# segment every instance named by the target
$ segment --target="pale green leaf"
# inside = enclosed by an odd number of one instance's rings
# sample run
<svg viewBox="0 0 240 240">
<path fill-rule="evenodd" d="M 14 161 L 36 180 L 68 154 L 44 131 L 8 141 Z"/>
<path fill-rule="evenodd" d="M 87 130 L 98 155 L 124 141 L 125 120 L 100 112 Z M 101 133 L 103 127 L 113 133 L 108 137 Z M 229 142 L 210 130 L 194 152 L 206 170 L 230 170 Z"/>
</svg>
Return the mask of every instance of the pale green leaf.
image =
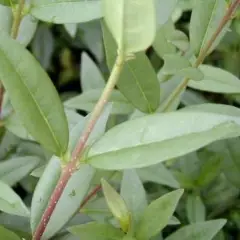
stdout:
<svg viewBox="0 0 240 240">
<path fill-rule="evenodd" d="M 11 8 L 10 8 L 6 6 L 0 5 L 0 32 L 2 31 L 8 33 L 9 35 L 11 31 L 12 21 L 12 13 Z M 9 0 L 5 0 L 7 1 Z"/>
<path fill-rule="evenodd" d="M 28 14 L 29 15 L 24 16 L 21 22 L 18 33 L 17 37 L 17 41 L 21 43 L 23 46 L 27 46 L 29 44 L 33 37 L 35 33 L 37 28 L 38 22 L 35 18 Z"/>
<path fill-rule="evenodd" d="M 154 165 L 149 167 L 143 168 L 138 169 L 137 172 L 140 177 L 143 181 L 148 181 L 156 183 L 163 185 L 169 186 L 173 188 L 179 188 L 179 184 L 170 171 L 161 163 Z"/>
<path fill-rule="evenodd" d="M 20 237 L 19 237 L 13 232 L 7 229 L 2 226 L 0 226 L 0 235 L 1 239 L 12 240 L 21 240 Z"/>
<path fill-rule="evenodd" d="M 64 24 L 64 26 L 66 30 L 73 39 L 76 35 L 77 31 L 77 24 L 75 23 L 68 23 Z"/>
<path fill-rule="evenodd" d="M 172 14 L 175 8 L 178 1 L 179 0 L 167 0 L 169 1 L 163 0 L 155 0 L 156 8 L 157 22 L 158 26 L 160 26 L 164 24 L 168 21 Z"/>
<path fill-rule="evenodd" d="M 116 219 L 117 220 L 118 220 L 123 231 L 126 232 L 128 231 L 130 224 L 130 213 L 128 207 L 127 207 L 125 202 L 121 196 L 116 191 L 106 180 L 102 179 L 101 182 L 104 195 L 109 208 L 112 213 Z"/>
<path fill-rule="evenodd" d="M 50 66 L 51 59 L 54 48 L 54 43 L 52 34 L 48 27 L 45 25 L 41 24 L 37 29 L 36 33 L 31 45 L 31 48 L 34 55 L 43 67 L 46 69 Z"/>
<path fill-rule="evenodd" d="M 61 229 L 73 216 L 79 208 L 83 200 L 89 189 L 92 179 L 94 175 L 95 171 L 91 166 L 87 165 L 81 165 L 78 171 L 74 173 L 68 182 L 59 200 L 51 217 L 45 230 L 43 235 L 43 239 L 49 239 Z"/>
<path fill-rule="evenodd" d="M 212 240 L 213 238 L 221 228 L 225 225 L 226 221 L 227 220 L 220 219 L 222 220 L 215 220 L 198 223 L 186 226 L 180 229 L 165 239 L 168 240 L 180 240 L 178 239 L 185 240 L 194 240 L 192 239 L 199 240 Z"/>
<path fill-rule="evenodd" d="M 181 99 L 181 101 L 185 106 L 189 106 L 199 104 L 203 104 L 208 102 L 208 100 L 200 93 L 196 91 L 189 89 L 187 89 L 184 93 Z"/>
<path fill-rule="evenodd" d="M 47 75 L 28 51 L 22 46 L 14 40 L 2 33 L 0 36 L 0 60 L 1 64 L 0 73 L 0 77 L 4 86 L 8 93 L 14 109 L 28 130 L 31 135 L 45 147 L 58 155 L 63 155 L 66 150 L 68 142 L 68 128 L 65 114 L 56 90 Z M 13 49 L 15 51 L 9 51 L 9 49 Z"/>
<path fill-rule="evenodd" d="M 126 53 L 132 53 L 141 51 L 147 49 L 152 43 L 154 39 L 156 31 L 156 23 L 155 4 L 154 0 L 137 0 L 103 0 L 104 17 L 106 22 L 116 42 L 117 42 L 118 48 L 122 50 Z"/>
<path fill-rule="evenodd" d="M 88 90 L 79 95 L 72 98 L 64 102 L 65 107 L 72 109 L 84 110 L 88 112 L 91 112 L 94 108 L 101 95 L 103 91 L 103 87 L 102 89 L 96 89 Z M 114 114 L 128 114 L 132 112 L 133 111 L 133 107 L 122 94 L 118 90 L 114 89 L 110 97 L 109 102 L 112 103 L 112 108 L 111 113 Z"/>
<path fill-rule="evenodd" d="M 83 53 L 81 59 L 81 69 L 80 73 L 81 77 L 81 84 L 83 92 L 90 90 L 96 89 L 100 89 L 104 88 L 105 84 L 105 81 L 99 69 L 90 57 L 85 53 Z"/>
<path fill-rule="evenodd" d="M 164 65 L 162 70 L 161 71 L 165 74 L 175 74 L 179 71 L 185 68 L 191 67 L 191 63 L 190 62 L 186 57 L 175 54 L 165 54 L 163 57 L 164 61 Z"/>
<path fill-rule="evenodd" d="M 146 193 L 142 183 L 138 176 L 137 172 L 134 170 L 125 170 L 123 174 L 123 178 L 121 184 L 121 195 L 125 201 L 126 204 L 128 208 L 131 213 L 131 215 L 133 223 L 133 228 L 136 227 L 137 222 L 139 221 L 141 216 L 143 212 L 147 206 L 147 202 Z"/>
<path fill-rule="evenodd" d="M 57 0 L 48 1 L 50 0 L 33 0 L 33 5 L 30 12 L 35 17 L 43 21 L 55 23 L 77 23 L 90 21 L 94 19 L 102 18 L 101 4 L 100 0 Z"/>
<path fill-rule="evenodd" d="M 36 232 L 35 231 L 41 219 L 43 213 L 47 205 L 53 191 L 60 177 L 61 173 L 61 164 L 59 158 L 55 157 L 52 157 L 44 171 L 35 189 L 32 200 L 31 207 L 31 214 L 30 221 L 32 232 Z"/>
<path fill-rule="evenodd" d="M 182 32 L 178 30 L 176 30 L 172 21 L 168 21 L 168 22 L 159 28 L 156 35 L 153 45 L 154 48 L 156 52 L 162 59 L 165 54 L 172 54 L 176 53 L 177 48 L 181 50 L 181 51 L 185 51 L 189 48 L 189 44 L 187 36 Z"/>
<path fill-rule="evenodd" d="M 182 69 L 178 72 L 177 71 L 177 75 L 182 76 L 186 78 L 195 80 L 196 81 L 201 81 L 204 77 L 203 73 L 197 68 L 192 67 L 189 67 Z"/>
<path fill-rule="evenodd" d="M 117 85 L 119 89 L 126 98 L 137 108 L 141 111 L 150 113 L 155 111 L 159 105 L 159 101 L 160 89 L 158 80 L 153 68 L 150 62 L 145 53 L 141 52 L 136 54 L 135 58 L 131 60 L 126 62 L 123 69 L 118 82 Z M 113 38 L 105 25 L 106 24 L 102 24 L 103 33 L 108 67 L 112 69 L 115 60 L 117 55 L 117 48 Z"/>
<path fill-rule="evenodd" d="M 197 55 L 204 49 L 215 32 L 220 23 L 224 16 L 227 10 L 227 4 L 225 0 L 198 0 L 194 2 L 194 5 L 190 23 L 190 44 L 192 49 L 195 53 Z M 230 24 L 227 24 L 223 29 L 214 42 L 211 47 L 209 51 L 210 52 L 218 45 L 222 38 L 225 34 Z"/>
<path fill-rule="evenodd" d="M 204 78 L 200 81 L 198 82 L 191 80 L 188 85 L 191 88 L 203 91 L 220 93 L 229 94 L 240 93 L 240 82 L 239 78 L 238 78 L 231 73 L 219 68 L 208 65 L 202 65 L 199 67 L 203 74 L 204 74 Z"/>
<path fill-rule="evenodd" d="M 108 169 L 119 169 L 138 168 L 155 164 L 166 160 L 184 155 L 200 148 L 212 142 L 220 139 L 239 135 L 239 127 L 240 121 L 239 114 L 239 110 L 235 109 L 235 113 L 239 117 L 214 113 L 197 111 L 182 111 L 163 114 L 156 114 L 135 119 L 118 125 L 107 132 L 104 136 L 94 143 L 88 154 L 88 162 L 97 168 Z"/>
<path fill-rule="evenodd" d="M 29 211 L 19 196 L 5 183 L 0 181 L 0 190 L 1 188 L 0 195 L 0 210 L 6 213 L 15 215 L 29 217 Z"/>
<path fill-rule="evenodd" d="M 206 209 L 202 200 L 200 196 L 194 195 L 189 194 L 187 198 L 186 205 L 186 210 L 189 223 L 192 223 L 201 222 L 205 221 L 206 217 Z"/>
<path fill-rule="evenodd" d="M 137 239 L 142 240 L 150 239 L 150 238 L 154 236 L 158 233 L 167 225 L 173 214 L 177 206 L 178 202 L 181 197 L 183 193 L 183 192 L 184 191 L 181 189 L 174 191 L 164 195 L 151 203 L 146 209 L 139 223 L 137 234 Z"/>
<path fill-rule="evenodd" d="M 122 239 L 124 235 L 124 233 L 120 230 L 116 228 L 109 224 L 103 223 L 92 222 L 86 224 L 75 226 L 68 228 L 69 231 L 73 234 L 77 236 L 81 239 L 87 240 L 91 240 L 95 239 L 102 240 L 118 239 Z"/>
<path fill-rule="evenodd" d="M 38 157 L 32 156 L 28 156 L 24 157 L 18 157 L 10 159 L 0 163 L 0 180 L 11 186 L 15 184 L 20 181 L 20 180 L 26 176 L 39 164 L 40 160 Z"/>
</svg>

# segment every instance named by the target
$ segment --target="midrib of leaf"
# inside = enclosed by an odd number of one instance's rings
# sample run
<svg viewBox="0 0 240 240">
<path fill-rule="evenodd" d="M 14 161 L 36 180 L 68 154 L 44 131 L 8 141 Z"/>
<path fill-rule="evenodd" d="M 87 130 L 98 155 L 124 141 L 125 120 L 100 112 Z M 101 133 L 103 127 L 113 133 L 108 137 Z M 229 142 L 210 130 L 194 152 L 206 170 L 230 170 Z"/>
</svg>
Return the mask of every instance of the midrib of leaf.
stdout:
<svg viewBox="0 0 240 240">
<path fill-rule="evenodd" d="M 134 70 L 129 66 L 131 65 L 127 63 L 126 65 L 129 69 L 133 76 L 137 86 L 142 94 L 144 100 L 146 101 L 149 112 L 150 113 L 152 113 L 153 112 L 151 106 L 151 105 L 148 100 L 146 95 L 143 90 L 143 88 L 142 88 L 140 83 L 137 79 L 137 75 L 136 77 Z"/>
<path fill-rule="evenodd" d="M 0 48 L 0 50 L 3 55 L 7 60 L 9 65 L 14 69 L 13 72 L 15 69 L 15 71 L 19 77 L 23 85 L 26 89 L 36 106 L 36 110 L 37 109 L 44 120 L 45 123 L 57 146 L 58 146 L 59 150 L 61 150 L 61 146 L 56 137 L 51 127 L 50 126 L 48 119 L 46 118 L 40 107 L 37 103 L 37 102 L 34 97 L 33 95 L 23 80 L 22 76 L 21 75 L 18 71 L 17 68 L 18 70 L 17 66 L 16 69 L 14 67 L 11 62 L 12 61 L 9 61 L 7 56 L 4 51 L 3 52 Z"/>
<path fill-rule="evenodd" d="M 206 31 L 201 44 L 200 51 L 201 52 L 204 46 L 206 38 L 208 35 L 209 29 L 210 31 L 209 27 L 212 19 L 214 15 L 214 10 L 215 10 L 217 6 L 217 2 L 220 0 L 215 0 L 215 5 L 214 3 L 212 14 L 210 16 L 207 27 L 207 31 Z"/>
</svg>

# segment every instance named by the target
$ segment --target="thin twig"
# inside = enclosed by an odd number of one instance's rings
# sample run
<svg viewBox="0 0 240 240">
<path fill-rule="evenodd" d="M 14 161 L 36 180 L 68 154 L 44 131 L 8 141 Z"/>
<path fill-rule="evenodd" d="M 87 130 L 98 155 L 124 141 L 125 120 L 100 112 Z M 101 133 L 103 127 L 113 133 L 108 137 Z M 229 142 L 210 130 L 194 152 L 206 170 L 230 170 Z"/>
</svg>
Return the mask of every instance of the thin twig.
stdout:
<svg viewBox="0 0 240 240">
<path fill-rule="evenodd" d="M 62 174 L 54 191 L 51 197 L 48 205 L 34 234 L 33 239 L 36 240 L 40 240 L 44 232 L 52 214 L 61 196 L 63 191 L 72 175 L 78 168 L 78 159 L 82 156 L 84 148 L 89 137 L 91 132 L 93 129 L 105 106 L 108 101 L 111 94 L 119 78 L 122 68 L 124 64 L 124 56 L 120 53 L 117 58 L 114 66 L 108 81 L 105 88 L 92 113 L 89 121 L 85 128 L 81 137 L 74 151 L 73 152 L 71 160 L 63 170 Z"/>
<path fill-rule="evenodd" d="M 16 39 L 18 35 L 19 29 L 23 15 L 24 6 L 25 4 L 25 0 L 19 0 L 19 3 L 17 8 L 15 12 L 13 12 L 13 16 L 14 18 L 12 27 L 11 32 L 11 37 L 14 39 Z"/>
<path fill-rule="evenodd" d="M 214 33 L 211 38 L 206 45 L 206 46 L 200 53 L 194 65 L 194 67 L 199 67 L 202 63 L 206 57 L 213 44 L 225 26 L 232 17 L 240 3 L 240 0 L 236 0 L 236 1 L 232 3 L 228 9 L 228 10 L 223 18 L 220 23 L 217 29 Z M 164 109 L 163 108 L 163 112 L 166 112 L 175 100 L 187 86 L 190 79 L 191 78 L 185 78 L 182 83 L 178 85 L 178 86 L 172 94 Z"/>
</svg>

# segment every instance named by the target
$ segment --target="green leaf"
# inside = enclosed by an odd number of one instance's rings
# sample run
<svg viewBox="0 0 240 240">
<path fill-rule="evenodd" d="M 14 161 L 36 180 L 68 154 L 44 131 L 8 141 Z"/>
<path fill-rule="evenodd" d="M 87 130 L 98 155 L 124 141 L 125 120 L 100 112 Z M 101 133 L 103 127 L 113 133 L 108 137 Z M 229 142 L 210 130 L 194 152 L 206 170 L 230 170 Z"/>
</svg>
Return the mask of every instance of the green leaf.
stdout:
<svg viewBox="0 0 240 240">
<path fill-rule="evenodd" d="M 179 0 L 167 0 L 169 1 L 161 0 L 155 0 L 157 16 L 157 24 L 161 26 L 167 22 L 171 16 L 175 8 L 178 1 Z"/>
<path fill-rule="evenodd" d="M 93 90 L 88 90 L 79 95 L 68 100 L 64 102 L 64 106 L 71 109 L 86 110 L 84 111 L 90 112 L 93 110 L 103 91 L 103 89 L 91 89 Z M 133 107 L 122 94 L 118 90 L 114 89 L 110 97 L 109 102 L 112 103 L 112 108 L 111 113 L 114 114 L 128 114 L 132 112 L 133 111 Z"/>
<path fill-rule="evenodd" d="M 185 106 L 189 106 L 199 104 L 203 104 L 208 102 L 208 100 L 200 93 L 190 89 L 187 89 L 184 93 L 181 99 L 181 101 Z"/>
<path fill-rule="evenodd" d="M 34 17 L 43 21 L 55 23 L 76 23 L 85 22 L 100 18 L 102 17 L 101 6 L 101 1 L 97 0 L 80 0 L 76 1 L 76 0 L 71 1 L 65 0 L 52 0 L 50 3 L 49 0 L 34 0 L 33 5 L 30 12 Z"/>
<path fill-rule="evenodd" d="M 38 21 L 30 15 L 29 14 L 25 16 L 24 16 L 22 20 L 21 21 L 18 34 L 17 37 L 17 41 L 19 42 L 26 47 L 29 44 L 33 37 L 36 31 L 38 23 Z"/>
<path fill-rule="evenodd" d="M 8 33 L 10 35 L 12 23 L 12 13 L 11 8 L 1 5 L 0 6 L 0 32 L 3 32 L 1 31 Z M 8 0 L 4 0 L 5 4 Z"/>
<path fill-rule="evenodd" d="M 0 180 L 11 186 L 12 186 L 18 182 L 23 178 L 26 176 L 39 164 L 40 160 L 38 157 L 32 156 L 28 156 L 24 157 L 18 157 L 10 159 L 0 163 Z"/>
<path fill-rule="evenodd" d="M 60 198 L 50 219 L 43 235 L 43 239 L 49 239 L 61 229 L 73 216 L 78 210 L 83 200 L 89 189 L 92 179 L 94 175 L 95 171 L 91 166 L 87 165 L 81 165 L 78 171 L 74 173 L 68 182 Z"/>
<path fill-rule="evenodd" d="M 204 78 L 200 81 L 198 82 L 191 80 L 188 85 L 191 88 L 203 91 L 228 94 L 240 93 L 240 80 L 235 76 L 231 73 L 219 68 L 208 65 L 202 65 L 199 67 L 203 74 L 204 74 Z"/>
<path fill-rule="evenodd" d="M 1 188 L 0 195 L 0 210 L 9 214 L 13 214 L 13 215 L 29 217 L 29 211 L 19 196 L 5 183 L 0 181 L 0 190 Z"/>
<path fill-rule="evenodd" d="M 193 80 L 199 81 L 204 77 L 200 70 L 196 68 L 192 67 L 190 62 L 186 57 L 175 54 L 166 54 L 163 56 L 164 60 L 164 65 L 162 69 L 163 74 L 171 74 L 169 75 L 177 74 L 177 75 L 185 77 L 195 79 Z"/>
<path fill-rule="evenodd" d="M 204 49 L 216 30 L 224 16 L 227 10 L 227 5 L 225 0 L 205 0 L 203 1 L 195 1 L 191 18 L 190 25 L 190 44 L 192 49 L 198 57 L 200 52 Z M 223 29 L 214 42 L 211 48 L 208 53 L 210 53 L 219 43 L 227 31 L 229 24 L 227 24 Z"/>
<path fill-rule="evenodd" d="M 30 221 L 32 232 L 36 232 L 35 231 L 37 227 L 40 222 L 42 215 L 47 206 L 48 202 L 55 187 L 60 177 L 61 173 L 61 166 L 60 159 L 56 157 L 52 157 L 45 169 L 35 189 L 32 200 L 31 207 L 31 214 Z"/>
<path fill-rule="evenodd" d="M 69 35 L 73 38 L 76 36 L 77 30 L 78 25 L 75 23 L 67 23 L 65 24 L 64 25 L 64 26 Z"/>
<path fill-rule="evenodd" d="M 220 219 L 218 220 L 207 221 L 202 223 L 197 223 L 186 226 L 180 229 L 165 239 L 168 240 L 180 240 L 178 239 L 185 240 L 194 240 L 192 239 L 201 240 L 212 240 L 212 239 L 223 226 L 225 225 L 226 221 L 227 220 Z"/>
<path fill-rule="evenodd" d="M 1 239 L 14 240 L 21 240 L 20 237 L 19 237 L 13 232 L 7 229 L 2 226 L 0 226 L 0 235 Z"/>
<path fill-rule="evenodd" d="M 53 36 L 51 32 L 47 26 L 42 24 L 40 24 L 37 29 L 36 33 L 32 42 L 31 47 L 32 51 L 34 55 L 40 63 L 43 68 L 47 69 L 50 65 L 52 54 L 54 49 L 54 45 Z"/>
<path fill-rule="evenodd" d="M 165 54 L 173 54 L 177 52 L 176 48 L 178 48 L 183 51 L 186 51 L 189 47 L 188 39 L 186 35 L 182 32 L 174 28 L 174 25 L 172 21 L 168 21 L 168 22 L 159 28 L 156 35 L 155 39 L 153 43 L 153 47 L 157 54 L 158 54 L 162 59 Z"/>
<path fill-rule="evenodd" d="M 0 36 L 0 60 L 2 63 L 0 71 L 0 77 L 4 86 L 8 93 L 14 109 L 32 136 L 44 146 L 56 154 L 60 156 L 64 154 L 67 148 L 68 140 L 68 128 L 65 114 L 56 90 L 47 75 L 28 51 L 14 40 L 2 33 Z M 9 51 L 9 49 L 14 49 L 14 51 Z"/>
<path fill-rule="evenodd" d="M 162 230 L 168 223 L 175 210 L 179 200 L 183 193 L 183 192 L 184 191 L 181 189 L 174 191 L 164 195 L 158 199 L 152 202 L 146 209 L 139 224 L 137 234 L 136 232 L 137 239 L 141 240 L 145 240 L 149 239 L 154 236 Z"/>
<path fill-rule="evenodd" d="M 25 128 L 23 124 L 20 120 L 21 119 L 17 116 L 16 112 L 12 109 L 13 112 L 8 116 L 6 117 L 5 122 L 5 127 L 11 132 L 17 136 L 23 139 L 30 140 L 34 140 L 28 132 L 26 128 Z"/>
<path fill-rule="evenodd" d="M 164 74 L 174 74 L 183 69 L 189 67 L 191 67 L 191 63 L 190 62 L 186 57 L 175 54 L 165 54 L 164 57 L 164 65 L 162 70 Z"/>
<path fill-rule="evenodd" d="M 109 224 L 93 222 L 91 222 L 89 223 L 71 227 L 67 229 L 71 232 L 71 233 L 77 236 L 81 239 L 88 240 L 98 239 L 101 240 L 120 239 L 122 239 L 124 235 L 124 233 L 120 230 L 116 228 Z"/>
<path fill-rule="evenodd" d="M 181 111 L 163 114 L 156 114 L 143 117 L 120 124 L 110 130 L 102 137 L 94 143 L 88 154 L 88 162 L 96 168 L 109 169 L 118 169 L 139 168 L 152 165 L 166 160 L 184 155 L 200 148 L 212 142 L 220 139 L 239 135 L 239 127 L 240 121 L 238 109 L 234 109 L 234 113 L 239 116 L 237 117 L 208 112 L 194 111 Z"/>
<path fill-rule="evenodd" d="M 170 171 L 161 163 L 158 164 L 144 168 L 141 168 L 137 170 L 137 172 L 140 177 L 143 181 L 147 181 L 154 182 L 159 184 L 168 186 L 174 188 L 179 188 L 179 184 Z"/>
<path fill-rule="evenodd" d="M 105 86 L 105 81 L 100 71 L 96 65 L 90 57 L 85 53 L 82 54 L 81 63 L 81 84 L 83 92 L 84 92 L 95 89 L 103 89 Z"/>
<path fill-rule="evenodd" d="M 126 204 L 128 208 L 131 213 L 133 225 L 133 229 L 135 227 L 141 216 L 143 212 L 147 206 L 147 202 L 146 193 L 142 183 L 138 176 L 137 172 L 134 170 L 125 170 L 123 174 L 123 178 L 121 184 L 121 195 L 125 201 Z"/>
<path fill-rule="evenodd" d="M 202 187 L 206 186 L 212 182 L 220 173 L 222 165 L 222 157 L 218 155 L 213 155 L 212 157 L 208 158 L 208 160 L 202 164 L 200 173 L 196 181 L 197 181 L 197 185 Z"/>
<path fill-rule="evenodd" d="M 156 31 L 156 20 L 155 7 L 154 0 L 144 1 L 146 0 L 138 0 L 137 2 L 134 0 L 104 0 L 103 3 L 104 14 L 104 18 L 119 48 L 127 54 L 141 51 L 147 49 L 152 43 L 154 39 Z M 141 19 L 141 21 L 138 20 Z"/>
<path fill-rule="evenodd" d="M 130 222 L 130 213 L 123 199 L 122 198 L 108 182 L 103 179 L 101 180 L 103 192 L 107 203 L 109 208 L 116 219 L 118 220 L 123 231 L 126 232 L 129 230 Z"/>
<path fill-rule="evenodd" d="M 206 218 L 206 209 L 203 202 L 202 201 L 201 197 L 196 195 L 191 195 L 189 194 L 187 198 L 186 205 L 186 210 L 189 223 L 204 222 Z"/>
<path fill-rule="evenodd" d="M 141 52 L 136 54 L 134 59 L 126 62 L 122 71 L 117 85 L 119 89 L 126 98 L 137 108 L 141 111 L 150 113 L 155 111 L 159 105 L 160 91 L 159 83 L 155 72 L 150 62 L 145 53 Z M 107 62 L 109 69 L 112 69 L 115 60 L 117 55 L 116 46 L 113 38 L 105 25 L 106 24 L 102 24 L 103 33 Z"/>
</svg>

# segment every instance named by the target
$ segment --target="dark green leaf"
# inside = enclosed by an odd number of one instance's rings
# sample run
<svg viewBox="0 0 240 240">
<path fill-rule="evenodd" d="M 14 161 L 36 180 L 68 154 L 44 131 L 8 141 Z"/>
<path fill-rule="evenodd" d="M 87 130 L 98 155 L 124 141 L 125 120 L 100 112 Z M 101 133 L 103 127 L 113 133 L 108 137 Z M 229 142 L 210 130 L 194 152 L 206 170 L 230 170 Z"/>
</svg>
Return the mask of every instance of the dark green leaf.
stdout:
<svg viewBox="0 0 240 240">
<path fill-rule="evenodd" d="M 137 235 L 137 239 L 141 240 L 145 240 L 149 239 L 154 236 L 162 230 L 168 223 L 174 212 L 179 200 L 183 193 L 183 192 L 182 188 L 178 190 L 174 191 L 164 195 L 150 204 L 146 209 L 140 221 L 138 228 Z"/>
<path fill-rule="evenodd" d="M 223 226 L 225 225 L 226 221 L 227 220 L 216 220 L 208 221 L 201 223 L 196 223 L 182 228 L 165 239 L 167 240 L 180 240 L 178 239 L 185 240 L 212 240 L 212 239 Z"/>
<path fill-rule="evenodd" d="M 0 237 L 1 239 L 12 240 L 21 240 L 20 237 L 19 237 L 13 232 L 1 226 L 0 227 Z"/>
<path fill-rule="evenodd" d="M 117 85 L 119 89 L 126 98 L 137 108 L 143 112 L 148 112 L 150 113 L 156 110 L 159 104 L 160 92 L 159 83 L 156 75 L 152 66 L 150 62 L 145 54 L 141 52 L 136 54 L 135 58 L 126 62 Z M 112 69 L 115 59 L 117 55 L 117 48 L 113 38 L 107 28 L 103 23 L 102 25 L 104 40 L 105 48 L 107 59 L 109 69 Z"/>
<path fill-rule="evenodd" d="M 81 239 L 88 240 L 98 239 L 99 240 L 105 240 L 122 239 L 124 235 L 124 233 L 120 230 L 116 228 L 109 224 L 93 222 L 85 224 L 82 225 L 74 226 L 68 229 L 71 233 L 77 236 Z"/>
<path fill-rule="evenodd" d="M 62 105 L 55 89 L 49 78 L 37 62 L 25 48 L 3 33 L 0 36 L 0 60 L 1 62 L 0 77 L 6 90 L 9 94 L 13 107 L 32 136 L 48 149 L 60 156 L 66 152 L 68 141 L 68 128 L 65 114 Z M 14 49 L 14 51 L 9 51 L 9 49 Z"/>
</svg>

